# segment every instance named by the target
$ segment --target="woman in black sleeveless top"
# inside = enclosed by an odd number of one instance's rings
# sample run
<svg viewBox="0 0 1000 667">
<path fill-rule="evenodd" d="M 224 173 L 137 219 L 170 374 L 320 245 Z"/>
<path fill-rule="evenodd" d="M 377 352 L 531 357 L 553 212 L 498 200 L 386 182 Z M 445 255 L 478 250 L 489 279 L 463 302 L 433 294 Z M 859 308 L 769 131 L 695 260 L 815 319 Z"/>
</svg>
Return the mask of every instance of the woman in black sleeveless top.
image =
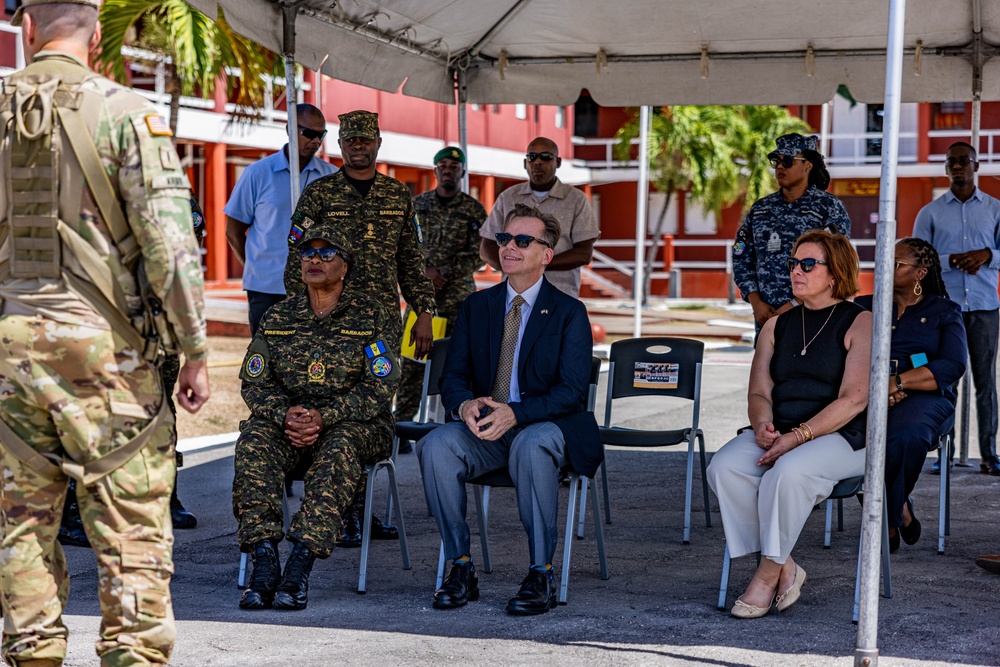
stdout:
<svg viewBox="0 0 1000 667">
<path fill-rule="evenodd" d="M 763 557 L 749 586 L 730 612 L 738 618 L 754 618 L 766 615 L 775 601 L 780 612 L 797 602 L 807 573 L 790 558 L 792 549 L 814 505 L 826 498 L 840 479 L 864 474 L 864 452 L 872 319 L 871 314 L 848 300 L 858 292 L 858 256 L 846 236 L 814 229 L 799 238 L 788 263 L 794 295 L 800 305 L 766 322 L 760 333 L 751 370 L 748 398 L 751 427 L 726 444 L 714 457 L 708 469 L 709 482 L 718 498 L 731 558 L 757 552 Z"/>
</svg>

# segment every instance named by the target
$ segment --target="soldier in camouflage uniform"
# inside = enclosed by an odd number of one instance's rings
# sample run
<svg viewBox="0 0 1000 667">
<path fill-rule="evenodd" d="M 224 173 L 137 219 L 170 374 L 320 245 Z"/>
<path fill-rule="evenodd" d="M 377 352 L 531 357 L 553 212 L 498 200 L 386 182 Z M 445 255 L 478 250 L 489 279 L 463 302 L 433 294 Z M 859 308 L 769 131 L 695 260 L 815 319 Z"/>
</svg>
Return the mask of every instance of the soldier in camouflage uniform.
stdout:
<svg viewBox="0 0 1000 667">
<path fill-rule="evenodd" d="M 233 507 L 239 524 L 238 539 L 242 550 L 251 552 L 254 570 L 240 601 L 240 608 L 304 609 L 307 604 L 307 579 L 315 558 L 329 558 L 345 512 L 366 464 L 388 457 L 393 428 L 389 407 L 399 379 L 398 357 L 389 351 L 387 336 L 398 324 L 398 307 L 390 312 L 361 289 L 363 284 L 343 231 L 327 225 L 314 225 L 304 231 L 298 247 L 300 272 L 307 289 L 269 308 L 247 352 L 241 373 L 243 396 L 252 413 L 241 425 L 236 447 Z M 292 469 L 307 464 L 302 508 L 293 516 L 287 537 L 294 545 L 281 577 L 276 548 L 283 537 L 282 482 Z M 347 285 L 343 278 L 351 271 Z"/>
<path fill-rule="evenodd" d="M 753 204 L 737 234 L 733 248 L 734 279 L 744 299 L 752 305 L 757 331 L 770 318 L 793 307 L 790 275 L 786 264 L 795 242 L 804 232 L 818 227 L 850 237 L 850 221 L 842 201 L 825 191 L 831 181 L 823 157 L 817 150 L 817 137 L 791 133 L 776 139 L 777 148 L 768 155 L 774 170 L 780 190 L 763 198 Z"/>
<path fill-rule="evenodd" d="M 435 310 L 434 287 L 424 271 L 421 228 L 413 209 L 412 194 L 404 184 L 376 171 L 376 160 L 381 141 L 376 114 L 365 111 L 353 111 L 339 116 L 339 145 L 345 162 L 339 172 L 313 181 L 302 193 L 293 216 L 289 239 L 291 252 L 284 272 L 287 295 L 300 293 L 302 286 L 294 245 L 306 230 L 317 224 L 327 225 L 342 230 L 355 251 L 355 265 L 352 269 L 357 287 L 382 305 L 390 315 L 390 328 L 385 334 L 385 341 L 393 359 L 399 357 L 403 325 L 399 316 L 399 288 L 409 306 L 419 313 L 412 335 L 417 357 L 421 358 L 429 352 L 433 343 L 431 323 Z M 360 546 L 365 477 L 357 489 L 351 512 L 345 518 L 345 531 L 339 543 L 343 546 Z M 375 518 L 372 539 L 396 539 L 398 535 L 394 528 L 385 528 Z"/>
<path fill-rule="evenodd" d="M 3 473 L 0 597 L 4 619 L 2 657 L 11 665 L 62 665 L 68 632 L 61 619 L 69 584 L 64 555 L 56 539 L 69 473 L 77 479 L 83 522 L 96 554 L 102 621 L 97 651 L 103 666 L 167 664 L 176 637 L 169 590 L 173 540 L 168 507 L 175 472 L 173 419 L 165 403 L 154 362 L 160 345 L 134 326 L 148 321 L 154 299 L 170 323 L 155 326 L 165 345 L 173 338 L 188 359 L 180 373 L 179 405 L 195 412 L 209 396 L 200 258 L 191 230 L 190 191 L 164 121 L 146 99 L 92 72 L 84 64 L 95 39 L 99 0 L 25 0 L 11 22 L 20 25 L 29 67 L 6 78 L 0 96 L 3 140 L 0 156 L 0 180 L 7 188 L 0 196 L 0 387 L 0 436 Z M 139 289 L 153 290 L 145 309 Z M 132 270 L 136 258 L 149 280 Z"/>
<path fill-rule="evenodd" d="M 466 157 L 458 147 L 445 147 L 434 156 L 437 185 L 435 189 L 421 194 L 414 199 L 414 206 L 424 237 L 422 248 L 425 260 L 425 272 L 434 285 L 437 315 L 447 319 L 446 335 L 449 335 L 462 301 L 476 290 L 473 272 L 484 263 L 479 256 L 480 239 L 479 230 L 487 216 L 483 205 L 460 189 L 466 166 Z M 424 366 L 404 358 L 402 379 L 396 399 L 396 421 L 412 419 L 419 406 Z M 408 308 L 404 321 L 410 316 Z"/>
</svg>

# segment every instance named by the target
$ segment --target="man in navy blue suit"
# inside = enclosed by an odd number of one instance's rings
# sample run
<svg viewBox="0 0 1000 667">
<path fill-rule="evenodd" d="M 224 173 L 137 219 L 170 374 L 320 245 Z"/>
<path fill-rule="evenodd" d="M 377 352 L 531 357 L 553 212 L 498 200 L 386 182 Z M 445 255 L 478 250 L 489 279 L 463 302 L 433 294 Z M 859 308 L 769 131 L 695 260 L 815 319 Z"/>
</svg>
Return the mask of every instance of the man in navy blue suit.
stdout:
<svg viewBox="0 0 1000 667">
<path fill-rule="evenodd" d="M 479 597 L 478 580 L 470 553 L 470 535 L 466 520 L 466 480 L 507 467 L 514 482 L 521 521 L 528 535 L 531 567 L 517 594 L 508 603 L 507 612 L 518 615 L 542 614 L 557 605 L 552 558 L 556 548 L 559 477 L 561 469 L 569 466 L 583 475 L 592 476 L 604 457 L 596 421 L 586 409 L 592 354 L 592 334 L 584 304 L 553 287 L 543 276 L 561 232 L 556 219 L 533 208 L 519 205 L 509 213 L 497 238 L 506 282 L 470 296 L 463 303 L 454 328 L 439 387 L 450 420 L 417 444 L 426 497 L 443 539 L 446 558 L 452 561 L 451 571 L 434 596 L 434 608 L 457 608 Z"/>
</svg>

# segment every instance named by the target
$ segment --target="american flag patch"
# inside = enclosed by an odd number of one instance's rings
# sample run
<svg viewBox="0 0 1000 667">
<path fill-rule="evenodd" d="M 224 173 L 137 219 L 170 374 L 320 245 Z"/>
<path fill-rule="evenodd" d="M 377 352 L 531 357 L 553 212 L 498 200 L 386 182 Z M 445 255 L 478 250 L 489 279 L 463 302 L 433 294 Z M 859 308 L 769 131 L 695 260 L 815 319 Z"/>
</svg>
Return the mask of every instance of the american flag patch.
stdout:
<svg viewBox="0 0 1000 667">
<path fill-rule="evenodd" d="M 155 136 L 172 136 L 173 134 L 169 127 L 161 116 L 154 114 L 150 114 L 145 117 L 145 121 L 151 134 Z"/>
</svg>

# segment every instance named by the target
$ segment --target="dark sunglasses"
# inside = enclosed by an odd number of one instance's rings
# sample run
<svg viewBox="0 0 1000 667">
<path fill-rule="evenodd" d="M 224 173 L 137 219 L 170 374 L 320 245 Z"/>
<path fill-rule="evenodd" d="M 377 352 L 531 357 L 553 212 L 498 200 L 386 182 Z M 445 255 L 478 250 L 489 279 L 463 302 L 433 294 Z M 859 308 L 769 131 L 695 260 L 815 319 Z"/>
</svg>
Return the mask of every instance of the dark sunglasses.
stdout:
<svg viewBox="0 0 1000 667">
<path fill-rule="evenodd" d="M 796 266 L 801 265 L 802 272 L 809 273 L 814 269 L 816 265 L 827 265 L 828 262 L 819 260 L 812 258 L 805 258 L 801 259 L 793 258 L 788 258 L 787 263 L 789 272 L 793 271 Z"/>
<path fill-rule="evenodd" d="M 525 154 L 525 160 L 530 163 L 540 159 L 545 162 L 551 161 L 557 157 L 557 155 L 553 153 L 549 152 L 542 152 L 540 153 L 530 152 Z"/>
<path fill-rule="evenodd" d="M 553 247 L 547 241 L 524 234 L 513 235 L 509 233 L 502 232 L 495 235 L 498 246 L 502 248 L 506 246 L 513 240 L 518 248 L 528 248 L 533 241 L 541 244 L 547 247 Z"/>
<path fill-rule="evenodd" d="M 310 261 L 318 256 L 322 262 L 331 262 L 337 255 L 341 253 L 340 249 L 328 246 L 319 248 L 311 247 L 304 247 L 299 249 L 299 256 L 302 261 Z"/>
<path fill-rule="evenodd" d="M 314 140 L 318 139 L 322 140 L 327 134 L 327 130 L 323 130 L 319 131 L 308 128 L 300 127 L 299 130 L 299 134 L 305 137 L 310 140 Z"/>
<path fill-rule="evenodd" d="M 977 161 L 968 156 L 958 156 L 956 157 L 948 157 L 946 160 L 946 165 L 949 167 L 959 166 L 964 167 Z"/>
<path fill-rule="evenodd" d="M 805 158 L 790 156 L 778 156 L 769 158 L 769 162 L 772 168 L 776 168 L 780 165 L 786 169 L 791 168 L 796 161 L 807 162 Z"/>
</svg>

